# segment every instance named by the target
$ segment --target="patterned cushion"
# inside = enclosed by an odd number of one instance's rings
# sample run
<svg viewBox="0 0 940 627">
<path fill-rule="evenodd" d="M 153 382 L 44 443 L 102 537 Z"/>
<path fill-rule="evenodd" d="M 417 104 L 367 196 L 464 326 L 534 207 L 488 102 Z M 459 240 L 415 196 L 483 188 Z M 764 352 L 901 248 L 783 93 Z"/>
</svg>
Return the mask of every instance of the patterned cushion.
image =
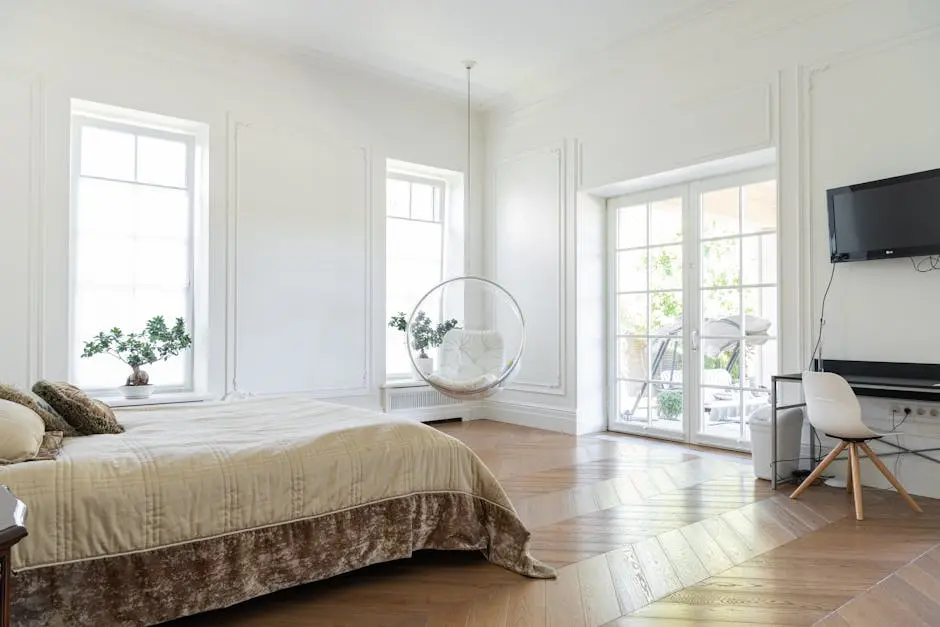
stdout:
<svg viewBox="0 0 940 627">
<path fill-rule="evenodd" d="M 62 432 L 64 436 L 68 437 L 82 435 L 72 426 L 47 403 L 41 398 L 28 391 L 22 390 L 16 386 L 0 384 L 0 400 L 7 400 L 25 406 L 37 413 L 44 422 L 46 431 Z"/>
<path fill-rule="evenodd" d="M 78 388 L 65 382 L 52 382 L 43 380 L 36 383 L 33 387 L 33 392 L 45 400 L 73 427 L 83 435 L 106 434 L 116 434 L 124 432 L 124 427 L 118 423 L 114 414 L 110 407 L 101 402 L 90 398 Z"/>
</svg>

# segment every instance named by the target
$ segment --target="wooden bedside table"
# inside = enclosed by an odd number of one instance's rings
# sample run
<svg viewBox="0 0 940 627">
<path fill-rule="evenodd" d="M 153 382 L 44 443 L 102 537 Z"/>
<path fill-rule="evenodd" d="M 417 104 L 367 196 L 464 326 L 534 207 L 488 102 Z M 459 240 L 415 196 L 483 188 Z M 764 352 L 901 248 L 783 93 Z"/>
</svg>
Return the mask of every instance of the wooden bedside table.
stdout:
<svg viewBox="0 0 940 627">
<path fill-rule="evenodd" d="M 12 587 L 11 576 L 11 548 L 28 534 L 25 526 L 26 510 L 26 505 L 17 499 L 7 487 L 0 485 L 0 563 L 0 621 L 0 627 L 11 627 L 11 606 L 12 602 L 11 591 Z"/>
</svg>

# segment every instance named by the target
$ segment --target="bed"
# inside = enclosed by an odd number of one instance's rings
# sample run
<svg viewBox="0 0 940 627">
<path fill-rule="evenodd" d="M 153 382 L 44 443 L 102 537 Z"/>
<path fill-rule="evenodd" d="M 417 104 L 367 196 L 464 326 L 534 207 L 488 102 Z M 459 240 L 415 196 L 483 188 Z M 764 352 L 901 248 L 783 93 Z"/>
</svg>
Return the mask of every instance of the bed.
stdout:
<svg viewBox="0 0 940 627">
<path fill-rule="evenodd" d="M 473 452 L 460 441 L 413 420 L 296 397 L 251 399 L 119 412 L 124 434 L 68 438 L 57 460 L 13 464 L 0 470 L 0 480 L 28 505 L 28 537 L 15 547 L 13 617 L 16 625 L 140 626 L 223 607 L 284 588 L 333 576 L 379 562 L 408 557 L 418 549 L 481 550 L 490 562 L 528 577 L 549 578 L 555 573 L 529 555 L 529 535 L 497 480 Z"/>
</svg>

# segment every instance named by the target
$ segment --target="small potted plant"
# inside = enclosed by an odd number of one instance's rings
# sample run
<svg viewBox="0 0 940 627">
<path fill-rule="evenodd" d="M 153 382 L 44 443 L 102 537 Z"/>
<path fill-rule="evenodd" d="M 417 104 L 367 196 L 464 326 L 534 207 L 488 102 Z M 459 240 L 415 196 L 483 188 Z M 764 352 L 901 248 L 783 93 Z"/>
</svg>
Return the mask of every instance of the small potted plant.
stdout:
<svg viewBox="0 0 940 627">
<path fill-rule="evenodd" d="M 154 386 L 149 383 L 149 374 L 140 367 L 176 356 L 191 346 L 192 340 L 186 329 L 183 318 L 177 318 L 173 327 L 168 327 L 163 316 L 155 316 L 146 323 L 144 330 L 136 333 L 124 334 L 121 329 L 116 327 L 106 332 L 101 332 L 91 340 L 85 343 L 81 358 L 90 358 L 100 354 L 109 354 L 131 367 L 132 371 L 124 385 L 118 388 L 127 399 L 149 398 L 153 391 Z"/>
<path fill-rule="evenodd" d="M 663 420 L 677 421 L 683 412 L 683 393 L 681 389 L 667 389 L 659 392 L 658 397 L 658 405 L 659 415 Z"/>
<path fill-rule="evenodd" d="M 418 352 L 418 356 L 415 360 L 418 370 L 425 375 L 433 372 L 433 359 L 427 355 L 427 350 L 440 346 L 446 333 L 451 330 L 459 327 L 456 319 L 447 320 L 434 326 L 432 321 L 424 311 L 419 311 L 415 316 L 415 320 L 411 330 L 412 346 L 414 350 Z M 401 312 L 390 319 L 388 326 L 403 332 L 408 332 L 408 321 L 405 312 Z"/>
</svg>

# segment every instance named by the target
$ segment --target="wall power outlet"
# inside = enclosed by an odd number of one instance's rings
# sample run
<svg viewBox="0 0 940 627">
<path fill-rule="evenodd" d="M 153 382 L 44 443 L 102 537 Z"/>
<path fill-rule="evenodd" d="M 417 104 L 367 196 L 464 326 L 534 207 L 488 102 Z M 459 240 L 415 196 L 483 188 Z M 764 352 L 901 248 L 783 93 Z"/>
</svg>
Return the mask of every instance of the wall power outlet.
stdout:
<svg viewBox="0 0 940 627">
<path fill-rule="evenodd" d="M 910 414 L 908 420 L 919 418 L 940 418 L 940 406 L 932 404 L 928 405 L 900 402 L 894 402 L 889 405 L 889 410 L 895 418 L 903 418 L 906 412 Z"/>
</svg>

